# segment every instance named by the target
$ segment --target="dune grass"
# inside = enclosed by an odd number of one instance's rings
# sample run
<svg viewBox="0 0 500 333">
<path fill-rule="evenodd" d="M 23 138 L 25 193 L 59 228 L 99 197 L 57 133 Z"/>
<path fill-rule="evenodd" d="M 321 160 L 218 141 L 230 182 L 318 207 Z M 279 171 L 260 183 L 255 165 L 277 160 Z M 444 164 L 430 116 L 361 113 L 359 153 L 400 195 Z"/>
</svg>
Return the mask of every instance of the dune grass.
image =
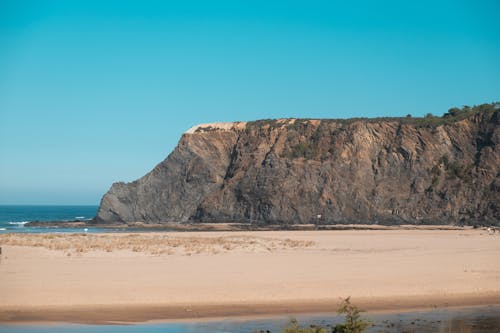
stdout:
<svg viewBox="0 0 500 333">
<path fill-rule="evenodd" d="M 209 236 L 179 236 L 150 233 L 126 234 L 89 234 L 85 233 L 65 234 L 21 234 L 12 233 L 0 235 L 0 245 L 39 247 L 59 251 L 65 251 L 69 254 L 82 254 L 94 251 L 112 252 L 117 251 L 128 251 L 145 253 L 153 255 L 167 255 L 180 254 L 185 255 L 208 254 L 216 254 L 234 251 L 259 252 L 270 252 L 289 249 L 310 247 L 316 244 L 312 241 L 295 240 L 288 238 L 276 238 L 234 235 L 213 237 Z"/>
</svg>

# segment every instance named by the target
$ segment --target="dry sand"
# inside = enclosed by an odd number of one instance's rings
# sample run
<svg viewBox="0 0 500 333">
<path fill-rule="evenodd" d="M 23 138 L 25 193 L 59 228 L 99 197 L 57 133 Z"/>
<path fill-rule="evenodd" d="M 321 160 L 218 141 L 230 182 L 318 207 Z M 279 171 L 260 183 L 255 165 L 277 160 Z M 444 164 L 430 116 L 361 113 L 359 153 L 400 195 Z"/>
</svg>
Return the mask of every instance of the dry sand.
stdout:
<svg viewBox="0 0 500 333">
<path fill-rule="evenodd" d="M 396 310 L 439 306 L 500 304 L 500 235 L 478 230 L 382 230 L 177 233 L 38 235 L 0 235 L 3 252 L 0 261 L 0 321 L 63 321 L 86 322 L 121 321 L 271 314 L 297 312 L 317 312 L 334 311 L 340 299 L 351 296 L 354 303 L 371 310 L 380 309 Z"/>
</svg>

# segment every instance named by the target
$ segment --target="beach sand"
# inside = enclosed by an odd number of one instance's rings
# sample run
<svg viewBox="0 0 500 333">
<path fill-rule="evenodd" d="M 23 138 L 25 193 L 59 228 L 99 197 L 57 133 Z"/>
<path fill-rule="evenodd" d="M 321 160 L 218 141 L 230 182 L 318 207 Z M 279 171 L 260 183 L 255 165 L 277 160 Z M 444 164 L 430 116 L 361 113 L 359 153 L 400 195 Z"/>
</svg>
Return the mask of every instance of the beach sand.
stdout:
<svg viewBox="0 0 500 333">
<path fill-rule="evenodd" d="M 62 235 L 40 234 L 0 234 L 2 253 L 0 260 L 0 322 L 40 321 L 103 322 L 161 320 L 296 313 L 334 312 L 341 299 L 350 296 L 354 304 L 369 310 L 397 310 L 451 306 L 500 304 L 500 235 L 481 230 L 465 229 L 461 230 L 389 230 L 209 232 L 117 234 L 82 234 Z"/>
</svg>

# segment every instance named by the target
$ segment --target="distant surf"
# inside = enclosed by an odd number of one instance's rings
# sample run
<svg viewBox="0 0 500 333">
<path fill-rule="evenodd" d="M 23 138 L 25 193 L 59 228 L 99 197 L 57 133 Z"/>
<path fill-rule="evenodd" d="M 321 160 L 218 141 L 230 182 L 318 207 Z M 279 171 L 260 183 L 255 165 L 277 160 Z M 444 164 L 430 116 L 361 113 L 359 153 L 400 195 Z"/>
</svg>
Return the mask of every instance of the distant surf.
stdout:
<svg viewBox="0 0 500 333">
<path fill-rule="evenodd" d="M 8 224 L 13 225 L 23 225 L 29 222 L 30 221 L 23 221 L 15 222 L 9 221 Z"/>
<path fill-rule="evenodd" d="M 44 228 L 40 227 L 34 228 L 25 226 L 28 222 L 35 221 L 69 221 L 80 220 L 85 221 L 92 220 L 92 217 L 96 215 L 98 207 L 97 205 L 0 205 L 0 232 L 55 232 L 54 228 Z M 78 229 L 77 230 L 61 228 L 57 228 L 57 232 L 72 231 L 82 231 Z"/>
</svg>

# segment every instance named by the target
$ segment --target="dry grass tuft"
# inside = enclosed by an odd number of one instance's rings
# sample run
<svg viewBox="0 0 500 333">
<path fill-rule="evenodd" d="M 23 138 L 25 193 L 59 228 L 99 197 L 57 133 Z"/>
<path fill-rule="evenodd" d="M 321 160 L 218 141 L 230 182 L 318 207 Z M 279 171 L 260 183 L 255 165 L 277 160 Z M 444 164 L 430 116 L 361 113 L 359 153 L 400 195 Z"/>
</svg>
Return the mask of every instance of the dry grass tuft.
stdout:
<svg viewBox="0 0 500 333">
<path fill-rule="evenodd" d="M 233 251 L 256 252 L 271 252 L 283 250 L 310 247 L 316 244 L 312 241 L 250 236 L 233 235 L 225 236 L 175 236 L 163 234 L 148 233 L 132 234 L 87 234 L 83 233 L 67 234 L 20 234 L 11 233 L 0 235 L 0 244 L 16 246 L 39 247 L 57 251 L 64 251 L 69 257 L 73 253 L 79 255 L 93 251 L 113 252 L 118 251 L 129 251 L 160 256 L 178 254 L 188 255 L 203 254 L 220 254 Z"/>
</svg>

